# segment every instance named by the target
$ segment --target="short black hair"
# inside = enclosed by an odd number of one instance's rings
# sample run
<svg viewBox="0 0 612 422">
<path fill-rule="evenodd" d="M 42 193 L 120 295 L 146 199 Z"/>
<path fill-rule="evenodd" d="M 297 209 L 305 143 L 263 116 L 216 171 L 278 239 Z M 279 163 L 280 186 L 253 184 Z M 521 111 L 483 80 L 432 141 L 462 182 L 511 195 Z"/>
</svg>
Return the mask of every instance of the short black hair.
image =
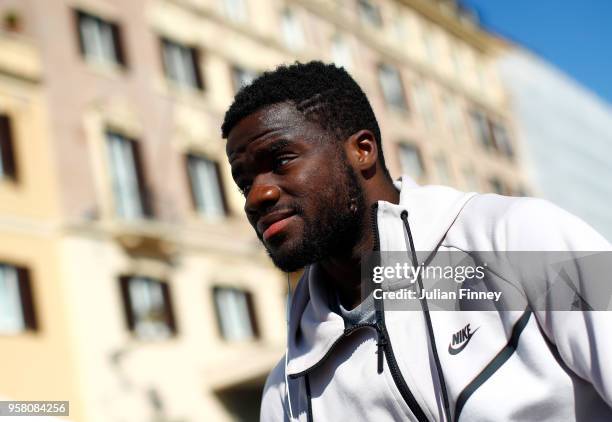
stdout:
<svg viewBox="0 0 612 422">
<path fill-rule="evenodd" d="M 380 129 L 372 108 L 364 92 L 344 68 L 337 67 L 333 64 L 326 64 L 320 61 L 313 61 L 306 63 L 296 62 L 290 65 L 282 65 L 271 71 L 265 72 L 248 85 L 244 87 L 236 94 L 234 101 L 225 114 L 224 121 L 221 128 L 223 138 L 227 138 L 230 132 L 239 121 L 264 107 L 283 102 L 292 102 L 307 118 L 316 122 L 324 129 L 333 133 L 337 140 L 343 140 L 360 130 L 365 129 L 373 133 L 379 152 L 379 159 L 385 175 L 390 178 L 383 156 Z"/>
</svg>

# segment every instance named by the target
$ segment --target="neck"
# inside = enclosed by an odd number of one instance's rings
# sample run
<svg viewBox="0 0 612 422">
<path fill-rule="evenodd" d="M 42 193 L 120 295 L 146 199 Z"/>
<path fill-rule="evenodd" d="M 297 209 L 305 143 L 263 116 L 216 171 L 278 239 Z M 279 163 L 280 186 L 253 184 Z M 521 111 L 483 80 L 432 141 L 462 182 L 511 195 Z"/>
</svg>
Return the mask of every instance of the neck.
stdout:
<svg viewBox="0 0 612 422">
<path fill-rule="evenodd" d="M 390 181 L 382 186 L 374 187 L 365 191 L 368 207 L 368 212 L 364 213 L 363 219 L 361 223 L 362 235 L 348 254 L 334 257 L 320 262 L 321 267 L 332 286 L 337 292 L 343 306 L 347 309 L 353 309 L 362 302 L 361 269 L 361 258 L 364 254 L 372 251 L 374 247 L 374 234 L 370 219 L 377 218 L 372 207 L 379 201 L 386 201 L 395 204 L 399 204 L 399 192 Z"/>
</svg>

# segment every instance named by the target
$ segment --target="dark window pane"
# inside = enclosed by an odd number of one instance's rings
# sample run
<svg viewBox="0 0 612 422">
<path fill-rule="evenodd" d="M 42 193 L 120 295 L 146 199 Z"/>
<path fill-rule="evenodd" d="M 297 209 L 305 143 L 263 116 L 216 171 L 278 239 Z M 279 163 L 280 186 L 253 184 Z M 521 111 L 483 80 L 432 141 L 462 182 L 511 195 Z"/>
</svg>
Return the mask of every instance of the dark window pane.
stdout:
<svg viewBox="0 0 612 422">
<path fill-rule="evenodd" d="M 139 337 L 145 339 L 152 339 L 165 338 L 176 333 L 176 323 L 172 308 L 169 287 L 166 283 L 152 278 L 139 276 L 122 276 L 119 280 L 128 328 Z"/>
<path fill-rule="evenodd" d="M 200 55 L 197 49 L 166 39 L 161 39 L 163 68 L 167 78 L 180 86 L 193 88 L 201 90 L 205 88 L 201 75 L 200 68 Z"/>
<path fill-rule="evenodd" d="M 13 145 L 13 140 L 10 116 L 0 114 L 0 178 L 8 178 L 16 180 L 17 176 L 17 171 Z"/>
<path fill-rule="evenodd" d="M 382 20 L 380 12 L 378 7 L 370 0 L 358 0 L 359 13 L 363 23 L 370 25 L 378 27 L 382 27 Z"/>
<path fill-rule="evenodd" d="M 126 62 L 122 44 L 120 31 L 118 25 L 102 19 L 96 16 L 80 11 L 75 11 L 79 42 L 79 47 L 81 54 L 89 60 L 104 63 L 112 63 L 125 65 Z"/>
<path fill-rule="evenodd" d="M 258 333 L 257 325 L 255 321 L 255 311 L 250 293 L 239 289 L 227 287 L 220 287 L 218 286 L 213 289 L 213 295 L 218 323 L 220 332 L 223 338 L 229 341 L 240 341 L 249 340 L 257 337 Z"/>
</svg>

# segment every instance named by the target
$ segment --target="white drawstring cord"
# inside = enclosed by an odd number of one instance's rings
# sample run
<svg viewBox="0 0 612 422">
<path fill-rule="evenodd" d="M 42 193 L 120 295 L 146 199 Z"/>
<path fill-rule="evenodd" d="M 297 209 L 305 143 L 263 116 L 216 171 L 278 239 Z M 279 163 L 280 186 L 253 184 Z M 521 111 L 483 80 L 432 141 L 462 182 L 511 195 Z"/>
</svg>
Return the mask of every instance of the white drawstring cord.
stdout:
<svg viewBox="0 0 612 422">
<path fill-rule="evenodd" d="M 288 272 L 287 274 L 287 292 L 286 315 L 286 319 L 287 335 L 285 355 L 285 366 L 284 370 L 285 382 L 285 388 L 287 399 L 287 404 L 288 412 L 285 410 L 290 421 L 292 422 L 294 419 L 291 406 L 291 402 L 289 388 L 287 370 L 288 356 L 289 334 L 290 336 L 289 327 L 290 316 L 291 300 L 291 292 L 290 277 Z"/>
</svg>

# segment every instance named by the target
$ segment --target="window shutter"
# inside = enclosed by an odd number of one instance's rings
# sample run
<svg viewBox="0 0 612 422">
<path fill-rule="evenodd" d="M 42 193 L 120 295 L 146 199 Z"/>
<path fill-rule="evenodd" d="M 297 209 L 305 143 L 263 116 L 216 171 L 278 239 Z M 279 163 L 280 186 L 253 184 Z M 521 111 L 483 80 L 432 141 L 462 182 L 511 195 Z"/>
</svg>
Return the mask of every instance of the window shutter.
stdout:
<svg viewBox="0 0 612 422">
<path fill-rule="evenodd" d="M 252 294 L 248 292 L 245 292 L 246 299 L 248 308 L 249 316 L 254 337 L 257 338 L 259 337 L 259 330 L 254 303 Z"/>
<path fill-rule="evenodd" d="M 77 10 L 75 10 L 73 16 L 78 43 L 79 51 L 82 56 L 85 56 L 85 51 L 84 42 L 80 26 L 80 23 L 83 16 L 83 13 Z"/>
<path fill-rule="evenodd" d="M 214 164 L 218 182 L 218 187 L 221 197 L 223 205 L 223 210 L 226 216 L 227 215 L 229 214 L 229 209 L 228 202 L 225 191 L 224 186 L 223 177 L 221 173 L 221 170 L 219 162 L 215 161 Z"/>
<path fill-rule="evenodd" d="M 166 321 L 172 333 L 175 334 L 177 333 L 177 329 L 172 302 L 169 291 L 169 287 L 167 282 L 162 282 L 161 285 L 162 293 L 163 297 L 166 316 Z"/>
<path fill-rule="evenodd" d="M 120 288 L 124 310 L 126 318 L 127 326 L 130 331 L 133 331 L 135 327 L 134 315 L 129 293 L 129 284 L 131 277 L 129 276 L 121 276 L 119 279 L 120 284 Z"/>
<path fill-rule="evenodd" d="M 191 165 L 192 167 L 191 161 L 192 163 L 193 158 L 191 154 L 187 154 L 184 159 L 186 175 L 188 182 L 189 189 L 191 201 L 193 208 L 197 210 L 197 202 L 195 194 L 195 188 L 193 179 L 192 174 Z"/>
<path fill-rule="evenodd" d="M 15 158 L 14 154 L 11 123 L 9 116 L 2 114 L 0 117 L 0 158 L 2 161 L 2 171 L 4 175 L 16 180 L 17 178 L 17 171 Z"/>
<path fill-rule="evenodd" d="M 38 328 L 37 320 L 35 312 L 32 289 L 30 278 L 30 273 L 28 269 L 24 267 L 16 267 L 17 275 L 23 313 L 24 321 L 26 329 L 33 330 L 37 330 Z"/>
<path fill-rule="evenodd" d="M 115 52 L 117 63 L 127 68 L 127 63 L 123 43 L 122 32 L 118 24 L 111 24 L 112 34 Z"/>
<path fill-rule="evenodd" d="M 131 140 L 130 144 L 132 147 L 134 159 L 134 164 L 137 174 L 140 197 L 144 215 L 148 217 L 153 217 L 154 214 L 153 209 L 153 199 L 151 196 L 151 192 L 147 185 L 145 176 L 146 172 L 143 165 L 141 146 L 139 142 Z"/>
<path fill-rule="evenodd" d="M 191 54 L 197 86 L 197 89 L 204 90 L 204 85 L 201 71 L 200 66 L 200 62 L 201 56 L 200 51 L 196 48 L 191 48 Z"/>
<path fill-rule="evenodd" d="M 221 321 L 222 317 L 221 314 L 222 312 L 219 301 L 219 294 L 222 288 L 215 286 L 212 290 L 212 297 L 214 305 L 216 321 L 219 335 L 221 338 L 225 338 L 225 334 L 223 330 L 223 325 Z"/>
<path fill-rule="evenodd" d="M 169 73 L 169 69 L 168 69 L 165 57 L 165 51 L 167 43 L 167 40 L 164 38 L 159 38 L 159 57 L 162 65 L 162 69 L 165 77 L 167 78 Z"/>
</svg>

